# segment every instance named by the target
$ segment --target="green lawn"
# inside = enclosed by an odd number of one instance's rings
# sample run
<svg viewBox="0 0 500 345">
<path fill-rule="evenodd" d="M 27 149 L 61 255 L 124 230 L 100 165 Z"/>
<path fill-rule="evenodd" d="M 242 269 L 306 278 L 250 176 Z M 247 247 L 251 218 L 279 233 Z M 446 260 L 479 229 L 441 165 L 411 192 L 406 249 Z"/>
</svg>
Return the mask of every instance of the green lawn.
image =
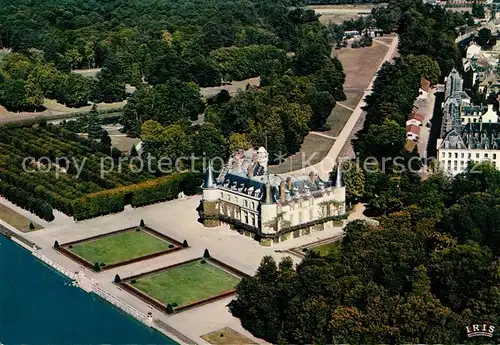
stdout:
<svg viewBox="0 0 500 345">
<path fill-rule="evenodd" d="M 66 248 L 91 263 L 99 262 L 109 265 L 144 256 L 168 250 L 170 243 L 162 239 L 156 237 L 145 231 L 137 231 L 133 230 L 104 237 L 94 240 L 73 245 L 72 248 Z"/>
<path fill-rule="evenodd" d="M 331 252 L 334 256 L 338 256 L 340 253 L 340 246 L 341 242 L 340 241 L 336 241 L 328 243 L 311 248 L 309 249 L 318 253 L 322 256 L 327 256 Z"/>
<path fill-rule="evenodd" d="M 241 279 L 207 262 L 202 264 L 201 260 L 182 265 L 142 278 L 139 277 L 133 286 L 157 300 L 166 304 L 172 304 L 176 303 L 178 307 L 215 296 L 223 292 L 234 289 Z"/>
</svg>

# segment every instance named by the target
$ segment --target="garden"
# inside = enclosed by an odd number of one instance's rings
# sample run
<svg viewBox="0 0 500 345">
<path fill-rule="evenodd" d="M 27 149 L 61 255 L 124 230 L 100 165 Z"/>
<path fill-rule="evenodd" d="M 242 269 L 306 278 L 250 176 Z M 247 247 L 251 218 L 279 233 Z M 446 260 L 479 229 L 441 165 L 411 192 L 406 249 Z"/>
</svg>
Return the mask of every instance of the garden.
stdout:
<svg viewBox="0 0 500 345">
<path fill-rule="evenodd" d="M 130 292 L 170 313 L 179 311 L 216 300 L 233 294 L 236 286 L 244 274 L 230 267 L 215 259 L 209 257 L 206 250 L 204 257 L 188 261 L 150 272 L 120 280 L 123 287 Z"/>
<path fill-rule="evenodd" d="M 120 156 L 108 157 L 109 148 L 104 148 L 98 141 L 82 138 L 75 133 L 61 127 L 41 122 L 31 126 L 3 126 L 0 131 L 0 194 L 15 204 L 30 211 L 46 221 L 54 220 L 53 209 L 80 220 L 122 211 L 127 203 L 135 207 L 176 198 L 190 174 L 155 175 L 143 170 L 139 172 L 133 164 L 121 164 L 119 170 L 116 166 Z"/>
<path fill-rule="evenodd" d="M 107 269 L 147 259 L 179 250 L 188 247 L 187 242 L 181 243 L 158 232 L 146 226 L 134 227 L 61 245 L 56 242 L 54 247 L 72 258 L 97 272 Z"/>
</svg>

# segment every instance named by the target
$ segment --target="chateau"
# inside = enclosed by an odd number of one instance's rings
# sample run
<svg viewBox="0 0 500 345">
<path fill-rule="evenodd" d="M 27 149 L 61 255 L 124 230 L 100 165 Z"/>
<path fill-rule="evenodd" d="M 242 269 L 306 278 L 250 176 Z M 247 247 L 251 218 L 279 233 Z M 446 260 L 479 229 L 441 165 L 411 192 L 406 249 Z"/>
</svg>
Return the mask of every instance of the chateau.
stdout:
<svg viewBox="0 0 500 345">
<path fill-rule="evenodd" d="M 455 175 L 465 171 L 469 162 L 475 162 L 490 161 L 496 168 L 500 170 L 500 128 L 499 117 L 491 104 L 487 106 L 470 105 L 470 97 L 463 92 L 463 80 L 458 72 L 454 69 L 446 79 L 445 100 L 443 104 L 443 121 L 441 131 L 441 139 L 437 140 L 438 157 L 440 169 L 450 174 Z"/>
<path fill-rule="evenodd" d="M 331 181 L 322 181 L 316 174 L 302 175 L 270 174 L 267 170 L 268 152 L 261 146 L 258 150 L 250 149 L 245 151 L 241 150 L 233 155 L 223 169 L 218 178 L 214 178 L 212 168 L 209 167 L 204 181 L 201 217 L 206 227 L 216 226 L 226 224 L 241 232 L 258 240 L 264 245 L 270 245 L 293 237 L 297 237 L 322 230 L 345 218 L 346 212 L 346 192 L 342 182 L 341 172 L 338 168 L 335 184 Z"/>
</svg>

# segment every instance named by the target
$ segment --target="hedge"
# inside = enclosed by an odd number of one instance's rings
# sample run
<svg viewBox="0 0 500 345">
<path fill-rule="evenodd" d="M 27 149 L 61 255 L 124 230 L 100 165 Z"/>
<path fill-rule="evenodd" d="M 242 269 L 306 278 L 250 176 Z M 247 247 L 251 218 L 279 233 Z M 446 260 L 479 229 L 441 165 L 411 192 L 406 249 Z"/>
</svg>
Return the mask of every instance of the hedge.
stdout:
<svg viewBox="0 0 500 345">
<path fill-rule="evenodd" d="M 181 190 L 186 178 L 192 178 L 189 174 L 182 174 L 177 173 L 135 184 L 89 194 L 77 199 L 73 201 L 72 205 L 73 209 L 73 215 L 76 220 L 81 220 L 95 217 L 107 214 L 120 212 L 123 211 L 128 198 L 132 207 L 137 207 L 169 200 L 176 198 Z"/>
</svg>

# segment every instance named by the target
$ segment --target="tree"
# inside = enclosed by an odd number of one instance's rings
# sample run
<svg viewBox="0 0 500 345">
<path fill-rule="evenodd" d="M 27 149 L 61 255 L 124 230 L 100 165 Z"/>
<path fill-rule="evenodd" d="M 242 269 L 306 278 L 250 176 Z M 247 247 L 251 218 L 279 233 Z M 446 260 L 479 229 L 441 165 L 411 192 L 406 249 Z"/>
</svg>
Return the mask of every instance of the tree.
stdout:
<svg viewBox="0 0 500 345">
<path fill-rule="evenodd" d="M 485 13 L 484 6 L 481 4 L 473 3 L 472 6 L 472 16 L 476 18 L 483 19 L 485 18 Z"/>
<path fill-rule="evenodd" d="M 102 149 L 102 151 L 108 154 L 110 153 L 111 148 L 112 144 L 111 143 L 111 139 L 107 131 L 102 129 L 101 130 L 100 142 Z"/>
<path fill-rule="evenodd" d="M 34 230 L 35 228 L 34 224 L 32 223 L 34 222 L 30 222 L 29 227 L 30 230 Z"/>
<path fill-rule="evenodd" d="M 183 247 L 185 248 L 189 247 L 187 240 L 184 240 L 182 244 Z"/>
<path fill-rule="evenodd" d="M 171 314 L 174 313 L 174 310 L 171 304 L 169 304 L 171 303 L 167 304 L 166 311 L 167 314 Z"/>
<path fill-rule="evenodd" d="M 203 255 L 204 258 L 208 258 L 210 257 L 210 253 L 209 253 L 208 249 L 205 249 Z"/>
<path fill-rule="evenodd" d="M 252 147 L 252 143 L 250 141 L 247 134 L 235 133 L 233 133 L 229 138 L 229 153 L 231 154 L 241 149 L 242 150 L 246 150 Z"/>
<path fill-rule="evenodd" d="M 116 274 L 114 279 L 114 283 L 118 284 L 121 283 L 121 279 L 119 275 L 117 274 Z"/>
<path fill-rule="evenodd" d="M 99 262 L 95 262 L 95 263 L 93 268 L 95 272 L 100 272 L 101 270 L 101 264 L 100 266 Z"/>
<path fill-rule="evenodd" d="M 111 70 L 107 68 L 103 68 L 97 75 L 97 81 L 94 86 L 93 95 L 93 99 L 95 103 L 104 102 L 108 103 L 121 101 L 126 98 L 125 88 L 125 84 L 118 80 Z"/>
<path fill-rule="evenodd" d="M 145 225 L 145 223 L 143 219 L 141 219 L 140 224 L 139 226 L 142 227 L 146 226 Z"/>
<path fill-rule="evenodd" d="M 476 43 L 483 47 L 483 46 L 488 46 L 491 38 L 491 30 L 486 28 L 481 28 L 478 32 L 478 34 L 476 38 L 475 39 Z"/>
<path fill-rule="evenodd" d="M 96 139 L 101 138 L 102 130 L 103 132 L 100 122 L 99 115 L 96 104 L 93 104 L 91 110 L 88 115 L 87 114 L 85 120 L 87 124 L 87 130 L 89 139 Z"/>
<path fill-rule="evenodd" d="M 431 84 L 437 84 L 441 75 L 441 71 L 438 62 L 433 58 L 429 56 L 424 55 L 420 55 L 416 56 L 410 54 L 404 58 L 408 64 L 416 68 L 419 72 L 422 77 L 425 78 L 431 82 Z"/>
<path fill-rule="evenodd" d="M 57 249 L 61 247 L 60 246 L 57 240 L 54 242 L 54 243 L 53 247 Z"/>
</svg>

